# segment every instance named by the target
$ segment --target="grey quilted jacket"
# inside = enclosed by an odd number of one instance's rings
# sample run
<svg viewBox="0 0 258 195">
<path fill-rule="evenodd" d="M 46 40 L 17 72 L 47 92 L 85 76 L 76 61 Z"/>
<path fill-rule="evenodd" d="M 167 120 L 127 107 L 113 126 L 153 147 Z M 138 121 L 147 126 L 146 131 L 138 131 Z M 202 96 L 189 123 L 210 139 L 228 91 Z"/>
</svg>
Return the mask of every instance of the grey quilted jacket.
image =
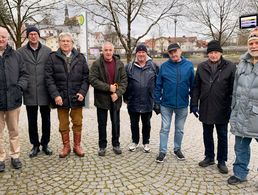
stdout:
<svg viewBox="0 0 258 195">
<path fill-rule="evenodd" d="M 240 62 L 236 71 L 234 84 L 232 102 L 232 111 L 230 119 L 231 131 L 234 135 L 244 137 L 254 138 L 258 138 L 258 63 L 253 65 L 251 61 L 251 57 L 249 53 L 245 53 L 241 58 Z"/>
</svg>

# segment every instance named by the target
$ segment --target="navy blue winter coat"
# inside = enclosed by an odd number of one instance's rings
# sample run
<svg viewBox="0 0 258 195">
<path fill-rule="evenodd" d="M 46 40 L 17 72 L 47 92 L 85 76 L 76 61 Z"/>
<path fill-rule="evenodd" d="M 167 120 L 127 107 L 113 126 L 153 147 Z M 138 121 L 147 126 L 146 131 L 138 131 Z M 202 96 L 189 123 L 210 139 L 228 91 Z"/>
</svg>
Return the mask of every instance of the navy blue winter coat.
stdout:
<svg viewBox="0 0 258 195">
<path fill-rule="evenodd" d="M 158 67 L 153 63 L 151 59 L 149 59 L 144 67 L 140 67 L 136 62 L 131 63 L 126 66 L 126 71 L 128 79 L 128 84 L 126 92 L 124 95 L 124 99 L 127 103 L 127 105 L 128 111 L 133 112 L 138 112 L 142 113 L 151 112 L 153 107 L 154 92 L 156 75 L 158 71 Z"/>
</svg>

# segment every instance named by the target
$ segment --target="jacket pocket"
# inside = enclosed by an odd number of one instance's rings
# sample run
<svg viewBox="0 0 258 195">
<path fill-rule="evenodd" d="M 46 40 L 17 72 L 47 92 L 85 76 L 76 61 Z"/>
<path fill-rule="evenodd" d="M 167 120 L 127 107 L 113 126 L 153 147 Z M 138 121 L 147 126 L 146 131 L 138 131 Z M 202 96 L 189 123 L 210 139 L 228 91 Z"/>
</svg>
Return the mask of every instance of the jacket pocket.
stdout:
<svg viewBox="0 0 258 195">
<path fill-rule="evenodd" d="M 246 124 L 248 128 L 246 129 L 249 131 L 250 135 L 253 135 L 254 132 L 257 136 L 258 134 L 258 108 L 257 106 L 253 106 L 249 117 L 248 123 Z"/>
</svg>

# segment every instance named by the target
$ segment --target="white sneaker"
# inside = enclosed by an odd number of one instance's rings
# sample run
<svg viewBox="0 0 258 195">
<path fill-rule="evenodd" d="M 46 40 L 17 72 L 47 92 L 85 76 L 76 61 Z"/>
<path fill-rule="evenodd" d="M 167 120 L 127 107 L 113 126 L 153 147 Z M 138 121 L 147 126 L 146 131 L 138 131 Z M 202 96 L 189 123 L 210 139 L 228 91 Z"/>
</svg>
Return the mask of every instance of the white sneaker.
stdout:
<svg viewBox="0 0 258 195">
<path fill-rule="evenodd" d="M 149 153 L 151 150 L 149 146 L 149 144 L 145 144 L 143 148 L 143 149 L 145 153 Z"/>
<path fill-rule="evenodd" d="M 129 151 L 133 152 L 137 149 L 138 145 L 139 144 L 133 143 L 132 142 L 129 146 Z"/>
</svg>

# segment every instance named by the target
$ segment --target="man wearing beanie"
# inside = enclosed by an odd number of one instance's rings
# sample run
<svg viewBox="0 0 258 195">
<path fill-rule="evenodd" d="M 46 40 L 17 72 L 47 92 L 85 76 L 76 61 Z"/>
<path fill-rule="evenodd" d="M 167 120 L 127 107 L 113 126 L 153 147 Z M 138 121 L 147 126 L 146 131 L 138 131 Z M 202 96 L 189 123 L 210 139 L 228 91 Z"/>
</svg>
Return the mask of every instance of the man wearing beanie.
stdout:
<svg viewBox="0 0 258 195">
<path fill-rule="evenodd" d="M 236 157 L 233 166 L 233 173 L 235 174 L 228 179 L 228 184 L 237 184 L 243 182 L 247 180 L 247 176 L 249 171 L 248 166 L 250 159 L 250 144 L 253 137 L 258 143 L 258 76 L 258 29 L 253 29 L 248 38 L 247 47 L 248 45 L 248 51 L 242 56 L 241 56 L 235 76 L 232 101 L 232 106 L 231 104 L 232 111 L 230 119 L 231 128 L 231 132 L 235 135 L 235 144 L 234 148 Z"/>
<path fill-rule="evenodd" d="M 49 95 L 47 91 L 45 83 L 44 70 L 46 62 L 51 51 L 50 49 L 44 45 L 39 42 L 40 35 L 39 30 L 34 26 L 29 26 L 26 31 L 27 33 L 28 43 L 24 46 L 18 50 L 22 57 L 25 63 L 26 68 L 29 74 L 28 88 L 23 92 L 24 102 L 26 106 L 30 142 L 33 146 L 29 154 L 30 158 L 37 156 L 40 151 L 40 144 L 42 147 L 42 151 L 47 155 L 51 155 L 53 151 L 49 148 L 48 144 L 50 140 L 50 118 Z M 40 110 L 42 122 L 42 135 L 41 139 L 39 138 L 38 129 L 37 119 L 38 113 L 38 109 Z"/>
<path fill-rule="evenodd" d="M 149 154 L 150 150 L 149 143 L 150 136 L 151 124 L 150 120 L 152 116 L 153 100 L 153 93 L 155 85 L 156 76 L 158 71 L 158 68 L 147 54 L 147 50 L 146 46 L 142 44 L 137 46 L 136 51 L 136 57 L 134 61 L 130 63 L 126 66 L 126 71 L 128 79 L 128 84 L 127 89 L 124 95 L 124 100 L 127 105 L 128 112 L 130 117 L 131 128 L 132 138 L 132 142 L 129 146 L 129 151 L 135 151 L 139 145 L 139 121 L 141 117 L 142 123 L 142 137 L 143 151 Z"/>
<path fill-rule="evenodd" d="M 159 73 L 157 77 L 155 90 L 154 95 L 154 110 L 157 114 L 161 113 L 162 124 L 160 132 L 160 144 L 159 153 L 156 159 L 156 163 L 162 163 L 167 155 L 167 147 L 171 123 L 172 119 L 172 115 L 175 114 L 174 150 L 174 154 L 178 160 L 186 160 L 182 152 L 181 148 L 184 131 L 184 126 L 187 116 L 188 112 L 189 98 L 189 94 L 193 84 L 194 76 L 193 63 L 181 56 L 182 52 L 180 47 L 177 43 L 173 43 L 168 46 L 168 52 L 170 59 L 163 63 L 160 67 Z"/>
<path fill-rule="evenodd" d="M 193 113 L 202 122 L 203 130 L 203 137 L 205 152 L 205 158 L 198 165 L 202 167 L 206 167 L 215 164 L 214 157 L 215 157 L 214 150 L 214 145 L 213 132 L 214 126 L 216 127 L 218 142 L 217 156 L 218 164 L 217 166 L 220 173 L 224 174 L 228 173 L 228 169 L 226 165 L 228 154 L 228 140 L 227 136 L 228 130 L 228 123 L 231 109 L 230 109 L 234 78 L 234 75 L 236 67 L 232 62 L 225 60 L 222 56 L 223 51 L 218 41 L 213 40 L 208 43 L 207 51 L 208 59 L 205 61 L 198 65 L 193 88 L 191 96 L 190 113 Z"/>
</svg>

